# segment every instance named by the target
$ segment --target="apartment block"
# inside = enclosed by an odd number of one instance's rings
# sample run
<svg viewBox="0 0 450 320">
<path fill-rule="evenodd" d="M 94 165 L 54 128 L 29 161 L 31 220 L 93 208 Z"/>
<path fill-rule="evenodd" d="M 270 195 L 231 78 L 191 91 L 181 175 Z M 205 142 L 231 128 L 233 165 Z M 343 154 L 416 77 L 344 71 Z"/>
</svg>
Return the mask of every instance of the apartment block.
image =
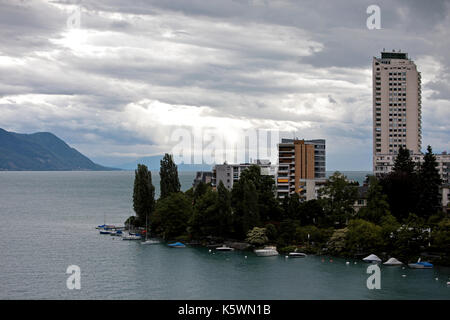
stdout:
<svg viewBox="0 0 450 320">
<path fill-rule="evenodd" d="M 422 131 L 421 124 L 421 75 L 413 61 L 409 59 L 407 53 L 397 52 L 384 52 L 381 52 L 381 58 L 374 57 L 372 62 L 373 76 L 373 172 L 383 171 L 376 167 L 381 167 L 376 158 L 383 157 L 391 157 L 397 154 L 399 147 L 408 148 L 412 154 L 421 154 L 421 135 Z"/>
<path fill-rule="evenodd" d="M 325 172 L 326 168 L 325 155 L 325 140 L 321 139 L 313 140 L 283 139 L 278 145 L 279 158 L 277 180 L 277 194 L 281 199 L 292 194 L 297 193 L 303 200 L 308 200 L 317 198 L 317 192 L 320 187 L 325 181 Z"/>
<path fill-rule="evenodd" d="M 231 190 L 235 181 L 239 180 L 241 173 L 251 165 L 258 165 L 261 169 L 261 175 L 270 175 L 276 178 L 277 168 L 276 166 L 271 164 L 270 160 L 257 160 L 251 163 L 231 164 L 225 163 L 220 165 L 216 165 L 213 167 L 211 183 L 213 187 L 217 187 L 221 181 L 227 189 Z"/>
</svg>

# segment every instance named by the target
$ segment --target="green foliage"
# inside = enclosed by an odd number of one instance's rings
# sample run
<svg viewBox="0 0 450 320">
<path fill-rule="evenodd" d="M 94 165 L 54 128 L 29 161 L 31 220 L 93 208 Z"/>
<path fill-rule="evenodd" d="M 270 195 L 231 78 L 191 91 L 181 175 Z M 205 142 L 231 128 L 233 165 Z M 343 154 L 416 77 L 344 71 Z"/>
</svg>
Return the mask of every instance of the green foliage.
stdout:
<svg viewBox="0 0 450 320">
<path fill-rule="evenodd" d="M 155 205 L 155 189 L 152 183 L 151 173 L 146 166 L 142 164 L 138 164 L 138 166 L 135 172 L 134 188 L 133 193 L 133 208 L 136 213 L 137 217 L 137 221 L 135 223 L 139 225 L 144 225 L 152 212 L 154 211 Z"/>
<path fill-rule="evenodd" d="M 394 162 L 393 171 L 399 173 L 397 172 L 401 172 L 410 175 L 414 173 L 415 169 L 415 165 L 410 155 L 410 151 L 409 150 L 402 147 L 400 147 L 396 158 Z"/>
<path fill-rule="evenodd" d="M 232 191 L 232 200 L 234 223 L 237 238 L 244 238 L 247 232 L 254 227 L 260 225 L 260 221 L 257 190 L 253 180 L 245 174 L 251 167 L 241 174 L 241 178 L 238 181 L 234 183 Z"/>
<path fill-rule="evenodd" d="M 247 232 L 246 242 L 247 242 L 252 245 L 257 246 L 261 246 L 267 243 L 269 239 L 268 238 L 266 234 L 266 229 L 264 228 L 254 227 L 253 229 Z"/>
<path fill-rule="evenodd" d="M 310 200 L 301 203 L 300 210 L 299 218 L 301 222 L 302 225 L 309 225 L 314 224 L 320 226 L 321 224 L 322 219 L 325 215 L 324 210 L 319 200 Z"/>
<path fill-rule="evenodd" d="M 193 214 L 189 224 L 190 224 L 192 235 L 196 238 L 203 238 L 207 236 L 218 236 L 223 237 L 229 235 L 231 227 L 231 206 L 230 193 L 225 187 L 222 182 L 220 182 L 217 193 L 210 188 L 206 189 L 206 192 L 198 198 L 194 206 Z"/>
<path fill-rule="evenodd" d="M 328 252 L 328 253 L 338 255 L 345 254 L 346 241 L 346 237 L 348 232 L 348 228 L 344 228 L 340 229 L 335 229 L 330 239 L 327 244 Z"/>
<path fill-rule="evenodd" d="M 177 167 L 173 160 L 172 155 L 166 153 L 161 161 L 160 174 L 160 198 L 164 198 L 172 193 L 176 193 L 180 191 L 180 186 L 181 186 L 179 181 Z"/>
<path fill-rule="evenodd" d="M 298 242 L 304 244 L 309 243 L 319 245 L 326 243 L 332 235 L 334 230 L 331 228 L 324 228 L 322 229 L 312 225 L 308 225 L 310 226 L 298 227 L 296 229 L 295 237 Z M 309 234 L 309 239 L 308 237 Z"/>
<path fill-rule="evenodd" d="M 356 219 L 350 221 L 348 225 L 348 231 L 346 235 L 346 239 L 345 246 L 346 251 L 351 254 L 369 252 L 375 251 L 383 246 L 382 228 L 378 226 L 371 222 L 360 219 Z"/>
<path fill-rule="evenodd" d="M 436 158 L 432 152 L 432 147 L 428 145 L 427 152 L 424 156 L 424 160 L 419 167 L 418 178 L 420 186 L 419 200 L 417 207 L 417 214 L 422 217 L 427 218 L 439 211 L 441 206 L 441 198 L 439 190 L 442 183 L 437 166 Z"/>
<path fill-rule="evenodd" d="M 353 206 L 355 201 L 357 198 L 357 186 L 354 185 L 348 182 L 345 176 L 339 172 L 335 172 L 326 182 L 323 188 L 321 188 L 319 192 L 320 196 L 320 200 L 325 212 L 326 219 L 324 223 L 329 225 L 340 226 L 345 225 L 354 212 Z"/>
<path fill-rule="evenodd" d="M 155 212 L 150 219 L 152 230 L 162 236 L 163 238 L 168 239 L 183 235 L 187 230 L 188 222 L 192 215 L 192 204 L 189 198 L 181 192 L 170 193 L 167 197 L 157 200 Z"/>
<path fill-rule="evenodd" d="M 427 231 L 428 226 L 425 223 L 423 219 L 414 214 L 410 214 L 404 221 L 398 230 L 395 234 L 393 245 L 394 247 L 393 251 L 395 256 L 400 258 L 401 261 L 412 261 L 416 260 L 418 255 L 422 251 L 421 248 L 427 246 L 429 241 L 429 234 Z"/>
<path fill-rule="evenodd" d="M 276 240 L 277 236 L 278 233 L 276 227 L 272 224 L 270 223 L 265 225 L 266 233 L 267 236 L 270 241 L 272 241 Z"/>
<path fill-rule="evenodd" d="M 382 188 L 378 181 L 376 177 L 372 176 L 368 177 L 369 186 L 367 194 L 367 206 L 360 209 L 357 215 L 361 218 L 372 222 L 378 224 L 384 216 L 390 215 L 389 204 L 387 200 L 387 196 L 382 192 Z"/>
<path fill-rule="evenodd" d="M 444 252 L 448 257 L 450 254 L 450 220 L 449 218 L 445 218 L 440 222 L 438 223 L 437 227 L 432 234 L 432 240 L 433 248 L 435 249 Z"/>
<path fill-rule="evenodd" d="M 281 222 L 280 225 L 278 234 L 279 234 L 277 243 L 282 246 L 286 246 L 295 243 L 296 237 L 296 228 L 300 226 L 300 225 L 299 221 L 294 220 L 290 219 L 286 219 Z"/>
</svg>

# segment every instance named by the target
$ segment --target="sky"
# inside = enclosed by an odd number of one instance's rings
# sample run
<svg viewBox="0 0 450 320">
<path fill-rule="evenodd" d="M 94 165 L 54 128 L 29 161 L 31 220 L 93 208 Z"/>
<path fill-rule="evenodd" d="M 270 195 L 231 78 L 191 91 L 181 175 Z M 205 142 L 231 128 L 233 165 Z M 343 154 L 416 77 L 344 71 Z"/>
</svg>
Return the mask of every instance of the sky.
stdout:
<svg viewBox="0 0 450 320">
<path fill-rule="evenodd" d="M 209 129 L 219 133 L 225 141 L 236 139 L 241 130 L 280 130 L 280 136 L 327 140 L 327 170 L 372 170 L 372 77 L 371 62 L 383 49 L 407 52 L 422 74 L 422 150 L 430 143 L 435 152 L 450 151 L 450 1 L 399 0 L 395 1 L 340 1 L 318 0 L 309 1 L 261 0 L 154 0 L 9 1 L 0 0 L 0 127 L 9 131 L 28 133 L 47 131 L 53 133 L 96 162 L 104 165 L 115 166 L 143 157 L 172 152 L 179 141 L 176 137 L 180 129 L 191 134 L 195 152 L 209 141 L 205 134 Z M 366 22 L 370 15 L 366 10 L 371 4 L 380 6 L 381 29 L 368 29 Z"/>
</svg>

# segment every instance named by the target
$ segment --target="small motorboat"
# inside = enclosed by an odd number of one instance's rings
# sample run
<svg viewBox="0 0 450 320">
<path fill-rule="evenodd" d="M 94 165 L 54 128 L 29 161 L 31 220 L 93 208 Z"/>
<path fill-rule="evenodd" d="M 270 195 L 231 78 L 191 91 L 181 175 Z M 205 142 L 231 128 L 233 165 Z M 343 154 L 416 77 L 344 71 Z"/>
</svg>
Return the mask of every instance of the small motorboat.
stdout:
<svg viewBox="0 0 450 320">
<path fill-rule="evenodd" d="M 176 243 L 168 244 L 169 247 L 176 248 L 182 248 L 186 247 L 183 243 L 179 242 L 174 242 Z"/>
<path fill-rule="evenodd" d="M 122 236 L 123 234 L 121 230 L 115 230 L 117 231 L 113 231 L 109 234 L 112 236 Z"/>
<path fill-rule="evenodd" d="M 267 246 L 262 249 L 255 249 L 254 252 L 257 256 L 267 257 L 268 256 L 275 256 L 279 255 L 278 251 L 277 251 L 275 246 Z"/>
<path fill-rule="evenodd" d="M 113 232 L 111 230 L 101 229 L 100 229 L 99 233 L 102 234 L 110 234 Z"/>
<path fill-rule="evenodd" d="M 156 239 L 148 239 L 143 242 L 140 243 L 144 245 L 156 244 L 160 244 L 162 242 Z"/>
<path fill-rule="evenodd" d="M 235 249 L 224 245 L 221 246 L 214 249 L 218 251 L 232 251 Z"/>
<path fill-rule="evenodd" d="M 140 240 L 142 239 L 140 235 L 138 234 L 130 234 L 132 233 L 125 235 L 122 236 L 122 240 Z"/>
<path fill-rule="evenodd" d="M 95 228 L 98 229 L 104 229 L 106 225 L 104 223 L 103 225 L 99 225 Z"/>
<path fill-rule="evenodd" d="M 416 263 L 412 263 L 408 264 L 408 268 L 409 267 L 413 269 L 432 269 L 434 265 L 428 262 L 420 262 L 420 261 Z"/>
<path fill-rule="evenodd" d="M 308 256 L 304 253 L 296 252 L 291 252 L 287 255 L 290 257 L 295 258 L 303 258 Z"/>
<path fill-rule="evenodd" d="M 379 263 L 383 261 L 380 258 L 373 254 L 370 255 L 362 259 L 364 261 L 370 263 Z"/>
<path fill-rule="evenodd" d="M 395 258 L 391 257 L 391 258 L 387 260 L 387 261 L 383 263 L 383 265 L 390 266 L 398 266 L 403 265 L 403 263 Z"/>
</svg>

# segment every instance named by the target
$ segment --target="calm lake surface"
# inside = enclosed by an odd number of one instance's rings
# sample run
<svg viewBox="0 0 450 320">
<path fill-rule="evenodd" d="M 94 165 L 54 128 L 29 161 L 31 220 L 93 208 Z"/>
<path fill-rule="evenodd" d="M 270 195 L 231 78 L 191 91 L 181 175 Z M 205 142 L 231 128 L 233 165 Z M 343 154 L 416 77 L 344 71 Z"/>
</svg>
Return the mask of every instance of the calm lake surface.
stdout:
<svg viewBox="0 0 450 320">
<path fill-rule="evenodd" d="M 104 222 L 122 225 L 125 219 L 132 214 L 132 192 L 134 172 L 0 172 L 0 299 L 450 299 L 450 287 L 446 284 L 450 279 L 450 269 L 441 267 L 430 270 L 415 270 L 398 267 L 381 267 L 381 290 L 368 290 L 366 286 L 366 264 L 352 259 L 348 266 L 343 259 L 310 256 L 304 259 L 287 259 L 283 257 L 257 257 L 251 252 L 209 253 L 208 249 L 190 247 L 179 249 L 172 249 L 163 244 L 145 246 L 133 241 L 126 241 L 107 235 L 100 235 L 94 227 Z M 66 286 L 66 270 L 69 265 L 78 265 L 81 269 L 81 290 L 68 290 Z M 194 174 L 181 172 L 180 179 L 184 190 L 191 187 Z M 159 194 L 159 177 L 155 175 L 153 181 Z"/>
</svg>

